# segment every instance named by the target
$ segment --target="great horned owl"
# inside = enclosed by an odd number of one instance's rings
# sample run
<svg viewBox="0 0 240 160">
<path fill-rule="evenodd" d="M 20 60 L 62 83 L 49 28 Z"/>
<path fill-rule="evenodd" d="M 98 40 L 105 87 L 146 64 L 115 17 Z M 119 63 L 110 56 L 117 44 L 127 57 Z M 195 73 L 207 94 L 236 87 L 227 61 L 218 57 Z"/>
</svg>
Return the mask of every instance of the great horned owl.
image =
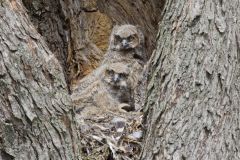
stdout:
<svg viewBox="0 0 240 160">
<path fill-rule="evenodd" d="M 78 97 L 77 95 L 81 95 L 80 97 L 88 97 L 90 91 L 91 92 L 96 88 L 100 87 L 102 92 L 112 92 L 109 94 L 104 94 L 105 98 L 110 95 L 109 99 L 114 98 L 118 101 L 122 103 L 128 103 L 132 106 L 134 106 L 130 100 L 138 92 L 136 89 L 139 84 L 142 74 L 143 69 L 145 62 L 145 57 L 144 38 L 143 34 L 138 27 L 131 25 L 124 25 L 120 26 L 115 26 L 110 37 L 109 47 L 107 52 L 100 66 L 93 72 L 81 80 L 78 86 L 72 90 L 74 97 Z M 127 69 L 128 75 L 128 82 L 127 87 L 124 87 L 125 84 L 122 82 L 107 81 L 107 75 L 112 76 L 110 74 L 114 75 L 116 80 L 119 78 L 124 79 L 124 77 L 116 68 L 122 68 L 121 72 L 124 73 L 123 68 Z M 114 74 L 110 73 L 110 68 L 114 68 Z M 93 87 L 93 86 L 97 84 L 102 86 Z M 100 91 L 94 91 L 94 94 Z M 122 86 L 117 88 L 116 85 Z M 107 105 L 112 106 L 112 103 Z M 113 100 L 109 100 L 110 103 Z M 134 97 L 139 97 L 138 95 Z M 103 101 L 100 99 L 101 103 Z"/>
<path fill-rule="evenodd" d="M 146 56 L 144 44 L 144 38 L 143 34 L 138 27 L 132 25 L 126 24 L 128 25 L 115 26 L 110 37 L 109 47 L 107 53 L 106 53 L 100 66 L 95 70 L 87 76 L 80 81 L 76 86 L 71 88 L 72 93 L 73 92 L 78 92 L 85 89 L 87 87 L 97 80 L 105 67 L 112 63 L 120 62 L 125 64 L 129 66 L 130 69 L 131 67 L 131 72 L 137 75 L 140 75 L 142 71 L 143 67 L 145 63 Z M 136 63 L 142 66 L 142 68 L 137 67 L 137 69 L 133 66 L 139 66 Z"/>
<path fill-rule="evenodd" d="M 121 63 L 112 63 L 114 64 L 110 64 L 106 69 L 104 76 L 102 80 L 105 84 L 108 89 L 109 93 L 118 101 L 121 103 L 125 103 L 128 104 L 133 107 L 133 100 L 132 96 L 133 86 L 133 79 L 129 76 L 130 74 L 130 70 L 129 66 Z"/>
<path fill-rule="evenodd" d="M 142 32 L 141 32 L 139 28 L 133 25 L 125 24 L 127 25 L 115 26 L 113 29 L 110 39 L 108 51 L 105 56 L 103 61 L 102 64 L 109 63 L 124 61 L 124 62 L 133 61 L 137 61 L 140 63 L 144 63 L 146 59 L 146 56 L 144 44 L 144 36 Z"/>
<path fill-rule="evenodd" d="M 107 109 L 111 109 L 116 110 L 119 106 L 123 106 L 126 111 L 134 110 L 134 101 L 132 91 L 132 85 L 133 81 L 129 76 L 130 72 L 130 68 L 126 65 L 121 63 L 113 63 L 106 66 L 98 80 L 94 82 L 86 88 L 80 92 L 76 92 L 72 94 L 72 98 L 76 106 L 76 111 L 82 114 L 90 115 L 93 114 L 97 114 L 101 110 Z"/>
</svg>

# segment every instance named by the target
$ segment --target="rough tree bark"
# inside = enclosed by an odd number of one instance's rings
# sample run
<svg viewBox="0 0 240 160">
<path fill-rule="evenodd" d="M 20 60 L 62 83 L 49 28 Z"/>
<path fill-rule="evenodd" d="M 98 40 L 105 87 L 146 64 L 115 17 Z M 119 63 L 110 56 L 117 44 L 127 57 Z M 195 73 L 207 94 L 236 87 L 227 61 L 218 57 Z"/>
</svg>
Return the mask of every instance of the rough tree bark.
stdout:
<svg viewBox="0 0 240 160">
<path fill-rule="evenodd" d="M 65 1 L 48 1 L 24 0 L 24 4 L 28 7 L 34 26 L 30 22 L 20 0 L 0 0 L 0 159 L 80 159 L 79 134 L 75 123 L 63 70 L 70 73 L 70 82 L 72 83 L 91 71 L 97 64 L 107 47 L 107 39 L 112 27 L 116 23 L 128 23 L 139 24 L 151 40 L 148 41 L 149 53 L 154 47 L 154 39 L 156 35 L 156 25 L 159 19 L 162 4 L 157 0 L 126 1 L 122 0 L 110 1 L 99 0 Z M 240 89 L 240 19 L 239 0 L 229 2 L 222 0 L 166 0 L 162 21 L 159 27 L 158 41 L 156 51 L 152 57 L 149 76 L 148 95 L 145 107 L 145 123 L 147 127 L 142 155 L 142 159 L 240 159 L 239 123 Z M 44 36 L 47 44 L 37 32 L 34 27 Z M 125 5 L 126 10 L 118 10 L 118 8 Z M 137 20 L 139 14 L 144 15 Z M 52 51 L 58 59 L 53 56 Z"/>
<path fill-rule="evenodd" d="M 58 61 L 50 51 L 40 35 L 37 32 L 28 17 L 24 8 L 20 0 L 8 1 L 0 1 L 0 160 L 9 160 L 14 159 L 18 160 L 37 159 L 67 159 L 71 160 L 76 159 L 80 159 L 79 134 L 73 116 L 70 98 L 68 94 L 67 87 L 64 77 L 63 71 Z"/>
<path fill-rule="evenodd" d="M 148 88 L 148 93 L 145 108 L 147 130 L 142 155 L 142 159 L 172 159 L 176 160 L 183 159 L 207 159 L 213 160 L 240 159 L 240 143 L 239 139 L 240 131 L 240 32 L 240 4 L 239 0 L 228 1 L 224 0 L 167 0 L 163 13 L 163 18 L 159 27 L 159 31 L 157 43 L 157 48 L 152 59 L 150 77 Z"/>
</svg>

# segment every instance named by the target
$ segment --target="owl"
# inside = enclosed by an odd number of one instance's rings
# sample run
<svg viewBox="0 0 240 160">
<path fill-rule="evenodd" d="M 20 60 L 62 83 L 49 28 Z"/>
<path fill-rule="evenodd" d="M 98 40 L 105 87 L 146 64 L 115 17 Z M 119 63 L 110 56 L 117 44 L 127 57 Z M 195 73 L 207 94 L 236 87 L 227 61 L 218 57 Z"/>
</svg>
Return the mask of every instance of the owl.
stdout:
<svg viewBox="0 0 240 160">
<path fill-rule="evenodd" d="M 133 88 L 133 79 L 129 76 L 130 74 L 130 70 L 129 66 L 121 63 L 112 63 L 114 64 L 110 64 L 106 69 L 104 76 L 102 80 L 109 92 L 117 101 L 121 103 L 125 103 L 131 105 L 133 109 L 134 108 L 133 105 L 133 103 L 134 105 L 132 96 Z"/>
<path fill-rule="evenodd" d="M 131 99 L 139 99 L 137 93 L 138 92 L 137 87 L 142 76 L 143 69 L 145 64 L 145 55 L 144 38 L 143 34 L 138 27 L 131 25 L 122 25 L 120 26 L 115 26 L 110 37 L 109 47 L 107 53 L 106 53 L 100 66 L 87 76 L 80 81 L 76 88 L 72 89 L 72 95 L 74 99 L 80 99 L 88 102 L 82 104 L 88 104 L 92 105 L 91 100 L 101 106 L 115 106 L 121 103 L 124 104 L 128 104 L 128 110 L 132 110 L 134 107 L 134 101 Z M 98 102 L 96 97 L 101 97 Z M 115 100 L 118 104 L 111 103 Z M 110 104 L 106 104 L 107 101 Z M 105 98 L 107 100 L 102 100 Z"/>
<path fill-rule="evenodd" d="M 144 63 L 146 59 L 146 56 L 144 44 L 144 36 L 142 32 L 141 32 L 139 28 L 133 25 L 125 24 L 127 25 L 115 26 L 113 29 L 112 33 L 110 37 L 109 47 L 107 52 L 105 56 L 104 57 L 102 64 L 116 62 L 124 61 L 125 62 L 132 61 L 136 61 L 140 63 Z"/>
<path fill-rule="evenodd" d="M 79 92 L 87 87 L 97 80 L 102 72 L 108 64 L 119 62 L 124 63 L 130 67 L 128 68 L 131 68 L 132 73 L 140 74 L 142 71 L 144 65 L 145 65 L 146 56 L 144 44 L 144 38 L 143 34 L 138 27 L 137 27 L 133 25 L 126 24 L 128 25 L 115 26 L 112 31 L 112 33 L 110 37 L 108 50 L 104 57 L 103 56 L 103 60 L 100 64 L 100 66 L 87 76 L 81 80 L 74 86 L 71 89 L 72 92 Z M 137 69 L 133 66 L 137 63 L 143 67 L 139 70 L 139 66 Z"/>
<path fill-rule="evenodd" d="M 121 63 L 113 63 L 106 66 L 98 80 L 94 82 L 86 88 L 80 92 L 75 93 L 71 95 L 73 101 L 76 106 L 76 112 L 81 114 L 90 115 L 97 114 L 105 109 L 114 110 L 122 109 L 128 111 L 134 110 L 134 105 L 133 90 L 132 86 L 133 80 L 129 76 L 130 72 L 130 68 L 126 65 Z"/>
</svg>

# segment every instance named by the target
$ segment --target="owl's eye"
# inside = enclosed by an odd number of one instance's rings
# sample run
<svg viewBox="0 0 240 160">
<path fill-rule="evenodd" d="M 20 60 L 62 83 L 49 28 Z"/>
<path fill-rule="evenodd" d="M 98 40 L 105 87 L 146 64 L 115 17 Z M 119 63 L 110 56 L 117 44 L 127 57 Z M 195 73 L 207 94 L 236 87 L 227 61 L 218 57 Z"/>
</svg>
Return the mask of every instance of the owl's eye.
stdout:
<svg viewBox="0 0 240 160">
<path fill-rule="evenodd" d="M 116 36 L 113 38 L 115 38 L 115 42 L 121 42 L 122 38 L 118 35 L 114 35 Z"/>
<path fill-rule="evenodd" d="M 128 39 L 128 41 L 133 41 L 134 39 L 134 37 L 133 36 L 129 36 Z"/>
<path fill-rule="evenodd" d="M 112 70 L 107 70 L 107 73 L 110 75 L 114 75 L 114 71 Z"/>
<path fill-rule="evenodd" d="M 119 76 L 123 78 L 127 78 L 128 74 L 124 73 L 120 73 Z"/>
<path fill-rule="evenodd" d="M 137 35 L 135 33 L 134 35 L 130 35 L 128 38 L 129 41 L 133 41 L 137 39 Z"/>
</svg>

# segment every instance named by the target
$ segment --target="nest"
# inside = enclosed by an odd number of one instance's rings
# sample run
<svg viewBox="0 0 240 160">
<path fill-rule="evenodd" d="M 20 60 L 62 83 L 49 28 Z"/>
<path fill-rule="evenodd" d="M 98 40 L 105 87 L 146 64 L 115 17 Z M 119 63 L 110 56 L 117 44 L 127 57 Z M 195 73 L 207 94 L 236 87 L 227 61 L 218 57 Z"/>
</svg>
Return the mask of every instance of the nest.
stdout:
<svg viewBox="0 0 240 160">
<path fill-rule="evenodd" d="M 89 117 L 89 115 L 81 115 L 81 113 L 75 115 L 78 117 L 77 122 L 79 126 L 81 138 L 81 151 L 82 159 L 87 160 L 131 160 L 138 159 L 142 148 L 141 143 L 143 131 L 142 133 L 142 118 L 143 116 L 141 112 L 127 112 L 119 110 L 101 110 L 101 112 L 97 111 Z"/>
</svg>

